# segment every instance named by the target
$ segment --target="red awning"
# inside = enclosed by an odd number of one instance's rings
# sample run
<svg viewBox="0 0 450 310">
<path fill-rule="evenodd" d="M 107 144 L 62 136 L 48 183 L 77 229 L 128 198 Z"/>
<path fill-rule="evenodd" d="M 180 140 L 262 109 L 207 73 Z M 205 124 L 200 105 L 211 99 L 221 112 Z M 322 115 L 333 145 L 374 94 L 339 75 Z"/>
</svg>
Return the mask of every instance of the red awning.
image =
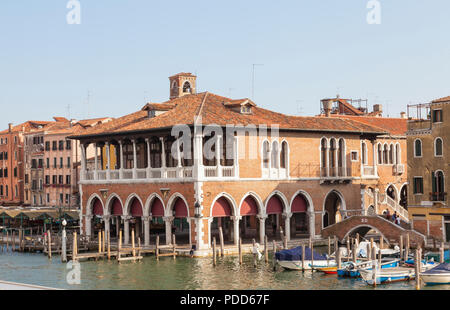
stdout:
<svg viewBox="0 0 450 310">
<path fill-rule="evenodd" d="M 274 195 L 269 201 L 267 207 L 267 214 L 282 214 L 283 212 L 283 204 L 280 198 L 276 195 Z"/>
<path fill-rule="evenodd" d="M 143 215 L 143 210 L 142 206 L 140 202 L 137 198 L 133 198 L 133 200 L 130 208 L 130 212 L 133 217 L 142 217 Z"/>
<path fill-rule="evenodd" d="M 175 213 L 175 217 L 177 218 L 181 218 L 188 217 L 188 208 L 185 203 L 183 199 L 179 198 L 177 198 L 177 199 L 174 206 Z"/>
<path fill-rule="evenodd" d="M 102 216 L 103 214 L 103 207 L 101 201 L 97 198 L 96 197 L 93 207 L 93 214 L 95 215 Z"/>
<path fill-rule="evenodd" d="M 212 215 L 214 217 L 225 217 L 232 216 L 232 209 L 227 199 L 223 197 L 222 197 L 218 199 L 213 206 L 213 210 Z"/>
<path fill-rule="evenodd" d="M 117 198 L 114 198 L 114 200 L 112 204 L 112 215 L 119 216 L 123 215 L 123 210 L 122 206 L 120 202 Z"/>
<path fill-rule="evenodd" d="M 291 212 L 294 213 L 303 213 L 307 212 L 307 208 L 308 204 L 304 196 L 302 195 L 298 195 L 294 200 L 292 204 L 292 208 Z"/>
<path fill-rule="evenodd" d="M 245 216 L 250 216 L 257 215 L 258 213 L 258 209 L 257 204 L 254 198 L 250 196 L 244 200 L 244 201 L 241 207 L 240 214 L 240 215 Z"/>
<path fill-rule="evenodd" d="M 152 217 L 164 217 L 164 208 L 162 203 L 160 199 L 159 198 L 155 198 L 152 203 L 151 209 L 151 213 Z"/>
</svg>

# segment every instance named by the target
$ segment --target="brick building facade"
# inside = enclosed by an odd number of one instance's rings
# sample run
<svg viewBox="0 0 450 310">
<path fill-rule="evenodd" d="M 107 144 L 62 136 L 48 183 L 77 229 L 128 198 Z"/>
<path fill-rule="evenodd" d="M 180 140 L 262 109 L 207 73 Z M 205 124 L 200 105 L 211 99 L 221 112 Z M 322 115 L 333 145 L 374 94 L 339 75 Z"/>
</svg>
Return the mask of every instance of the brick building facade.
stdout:
<svg viewBox="0 0 450 310">
<path fill-rule="evenodd" d="M 239 238 L 261 240 L 266 235 L 273 239 L 282 229 L 288 238 L 320 237 L 322 229 L 349 216 L 371 213 L 381 213 L 388 208 L 393 212 L 398 211 L 404 220 L 408 221 L 407 211 L 402 206 L 401 192 L 406 183 L 406 170 L 401 166 L 406 164 L 406 119 L 385 119 L 379 114 L 339 112 L 339 117 L 326 105 L 325 114 L 314 117 L 289 116 L 260 108 L 249 99 L 235 100 L 206 92 L 196 94 L 195 77 L 187 72 L 170 77 L 171 95 L 171 100 L 161 104 L 149 103 L 141 110 L 70 137 L 80 141 L 82 150 L 80 191 L 82 208 L 81 233 L 91 236 L 101 227 L 113 236 L 123 229 L 126 243 L 130 241 L 130 230 L 133 226 L 146 244 L 154 241 L 154 232 L 163 230 L 166 244 L 171 242 L 171 233 L 175 231 L 178 243 L 183 242 L 197 246 L 197 250 L 208 249 L 220 226 L 224 230 L 225 242 L 236 243 Z M 103 161 L 95 161 L 93 170 L 86 168 L 86 148 L 93 145 Z"/>
</svg>

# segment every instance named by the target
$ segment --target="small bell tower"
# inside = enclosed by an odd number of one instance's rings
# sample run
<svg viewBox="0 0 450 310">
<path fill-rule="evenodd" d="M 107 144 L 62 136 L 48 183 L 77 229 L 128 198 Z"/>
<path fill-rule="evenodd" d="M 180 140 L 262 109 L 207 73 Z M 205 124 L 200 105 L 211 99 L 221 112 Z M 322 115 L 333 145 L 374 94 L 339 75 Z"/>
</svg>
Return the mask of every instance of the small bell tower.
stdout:
<svg viewBox="0 0 450 310">
<path fill-rule="evenodd" d="M 191 94 L 196 94 L 196 76 L 189 73 L 180 73 L 173 76 L 169 77 L 170 83 L 170 99 L 180 98 L 180 97 Z"/>
</svg>

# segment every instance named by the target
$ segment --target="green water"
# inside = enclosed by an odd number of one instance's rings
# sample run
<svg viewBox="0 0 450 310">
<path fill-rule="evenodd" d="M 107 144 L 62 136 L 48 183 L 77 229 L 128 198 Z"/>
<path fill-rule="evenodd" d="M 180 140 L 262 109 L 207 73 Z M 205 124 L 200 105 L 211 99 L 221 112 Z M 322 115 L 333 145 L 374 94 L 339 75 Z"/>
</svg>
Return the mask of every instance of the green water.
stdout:
<svg viewBox="0 0 450 310">
<path fill-rule="evenodd" d="M 68 271 L 67 264 L 61 262 L 58 256 L 50 260 L 41 254 L 0 253 L 0 280 L 39 285 L 56 288 L 89 290 L 102 289 L 175 290 L 195 290 L 199 289 L 210 290 L 227 290 L 232 289 L 252 290 L 256 289 L 297 290 L 374 290 L 361 280 L 357 279 L 338 279 L 336 275 L 325 275 L 321 273 L 286 271 L 280 268 L 273 272 L 272 264 L 265 264 L 264 261 L 259 262 L 256 269 L 253 265 L 253 256 L 244 256 L 243 266 L 240 266 L 237 257 L 231 257 L 219 258 L 215 268 L 212 264 L 212 259 L 170 258 L 161 258 L 159 262 L 152 256 L 144 257 L 143 261 L 138 263 L 127 262 L 119 264 L 115 261 L 96 261 L 81 262 L 81 285 L 71 285 L 67 283 L 66 278 Z M 411 290 L 415 289 L 414 282 L 405 282 L 379 286 L 377 290 L 389 289 L 404 290 Z M 450 286 L 433 286 L 424 289 L 450 289 Z"/>
</svg>

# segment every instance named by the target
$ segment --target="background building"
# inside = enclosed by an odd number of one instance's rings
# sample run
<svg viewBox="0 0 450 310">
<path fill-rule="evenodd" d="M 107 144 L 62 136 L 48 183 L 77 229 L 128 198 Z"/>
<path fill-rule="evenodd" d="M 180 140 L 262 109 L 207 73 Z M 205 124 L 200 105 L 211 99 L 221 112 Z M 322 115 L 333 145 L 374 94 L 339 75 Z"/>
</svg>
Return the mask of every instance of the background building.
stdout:
<svg viewBox="0 0 450 310">
<path fill-rule="evenodd" d="M 450 106 L 450 97 L 445 97 L 426 104 L 408 105 L 408 116 L 409 116 L 407 137 L 408 145 L 408 161 L 409 189 L 408 198 L 411 218 L 414 229 L 433 239 L 450 241 L 450 212 L 448 201 L 449 186 L 445 179 L 450 173 L 448 157 L 450 153 Z"/>
</svg>

